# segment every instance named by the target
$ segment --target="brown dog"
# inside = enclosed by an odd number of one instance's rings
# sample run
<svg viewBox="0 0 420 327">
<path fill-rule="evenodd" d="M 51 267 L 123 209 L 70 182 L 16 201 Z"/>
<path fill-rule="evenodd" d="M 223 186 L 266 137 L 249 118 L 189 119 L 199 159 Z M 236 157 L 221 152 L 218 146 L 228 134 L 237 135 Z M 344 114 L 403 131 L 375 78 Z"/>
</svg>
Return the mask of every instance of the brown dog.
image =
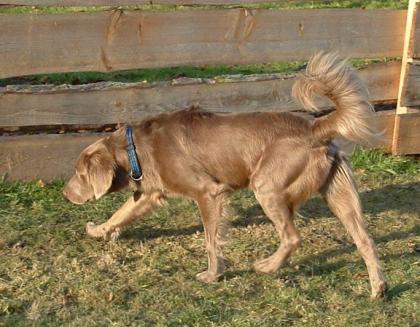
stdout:
<svg viewBox="0 0 420 327">
<path fill-rule="evenodd" d="M 194 199 L 199 207 L 204 226 L 208 259 L 208 269 L 196 276 L 203 282 L 214 282 L 224 271 L 220 238 L 222 233 L 221 222 L 225 200 L 232 191 L 247 187 L 253 190 L 266 215 L 273 221 L 281 239 L 281 244 L 274 254 L 255 263 L 255 269 L 260 272 L 275 273 L 300 244 L 300 235 L 294 224 L 294 213 L 310 197 L 320 192 L 332 211 L 342 222 L 353 238 L 367 266 L 372 290 L 372 298 L 384 296 L 387 286 L 376 252 L 374 243 L 365 230 L 360 202 L 350 168 L 342 154 L 331 140 L 338 135 L 354 141 L 365 142 L 377 136 L 368 125 L 367 119 L 371 114 L 371 106 L 367 99 L 367 92 L 352 69 L 332 54 L 320 54 L 313 57 L 307 67 L 306 72 L 300 75 L 293 88 L 293 95 L 306 109 L 317 110 L 312 99 L 315 94 L 328 96 L 336 105 L 336 111 L 313 121 L 291 113 L 265 113 L 215 114 L 192 109 L 163 114 L 153 118 L 146 119 L 134 127 L 134 141 L 137 153 L 145 178 L 137 182 L 130 179 L 130 165 L 127 153 L 126 128 L 122 128 L 86 148 L 81 154 L 76 164 L 76 173 L 64 188 L 64 195 L 74 203 L 79 204 L 131 185 L 138 191 L 106 222 L 98 226 L 88 222 L 87 231 L 92 237 L 116 238 L 123 227 L 138 217 L 164 202 L 165 197 L 172 195 L 182 195 Z"/>
</svg>

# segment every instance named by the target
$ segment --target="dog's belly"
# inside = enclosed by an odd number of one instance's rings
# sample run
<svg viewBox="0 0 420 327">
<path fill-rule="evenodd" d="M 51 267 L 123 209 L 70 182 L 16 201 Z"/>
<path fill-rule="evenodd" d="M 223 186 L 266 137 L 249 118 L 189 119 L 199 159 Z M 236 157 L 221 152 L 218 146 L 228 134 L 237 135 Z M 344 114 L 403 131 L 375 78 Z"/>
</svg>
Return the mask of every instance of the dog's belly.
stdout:
<svg viewBox="0 0 420 327">
<path fill-rule="evenodd" d="M 229 140 L 211 142 L 207 143 L 205 147 L 206 151 L 202 153 L 199 157 L 195 156 L 203 170 L 203 173 L 210 175 L 216 181 L 220 183 L 226 184 L 235 189 L 244 188 L 248 186 L 250 177 L 264 149 L 255 145 L 255 140 L 245 139 L 238 140 L 235 135 L 231 135 Z"/>
<path fill-rule="evenodd" d="M 243 162 L 235 162 L 227 160 L 216 166 L 212 166 L 207 169 L 209 173 L 213 178 L 216 182 L 229 185 L 232 189 L 238 189 L 247 187 L 249 183 L 249 179 L 251 172 L 249 168 L 245 166 Z"/>
</svg>

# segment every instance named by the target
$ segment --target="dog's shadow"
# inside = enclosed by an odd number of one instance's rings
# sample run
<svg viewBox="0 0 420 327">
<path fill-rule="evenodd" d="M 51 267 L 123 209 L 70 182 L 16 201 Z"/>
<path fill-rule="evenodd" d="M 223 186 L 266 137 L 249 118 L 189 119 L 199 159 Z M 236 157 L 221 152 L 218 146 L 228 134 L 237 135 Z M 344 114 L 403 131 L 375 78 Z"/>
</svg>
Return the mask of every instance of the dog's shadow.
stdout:
<svg viewBox="0 0 420 327">
<path fill-rule="evenodd" d="M 330 256 L 330 251 L 326 251 L 316 256 L 309 256 L 293 264 L 299 266 L 299 270 L 292 269 L 286 265 L 277 272 L 275 276 L 289 280 L 297 280 L 297 277 L 302 275 L 307 277 L 320 276 L 324 276 L 343 267 L 349 266 L 349 262 L 346 260 L 341 260 L 331 263 L 327 263 L 321 259 Z M 386 294 L 386 298 L 390 300 L 399 297 L 404 293 L 408 291 L 418 289 L 420 286 L 420 280 L 413 280 L 390 286 L 391 287 Z M 241 276 L 243 277 L 255 274 L 255 270 L 248 268 L 250 269 L 238 270 L 229 270 L 225 272 L 224 279 L 229 280 Z M 382 258 L 386 267 L 386 263 L 395 259 L 417 257 L 418 254 L 411 252 L 405 252 L 403 253 L 396 253 Z M 352 247 L 348 247 L 348 249 L 340 249 L 344 253 L 356 250 Z M 364 265 L 361 259 L 357 264 Z M 404 236 L 408 236 L 411 232 L 407 232 Z M 392 235 L 389 239 L 393 239 Z M 337 253 L 341 251 L 333 251 Z"/>
<path fill-rule="evenodd" d="M 276 273 L 277 277 L 284 278 L 288 280 L 296 280 L 298 276 L 305 276 L 309 278 L 316 276 L 325 276 L 344 267 L 349 267 L 349 261 L 342 259 L 332 262 L 328 262 L 327 258 L 349 253 L 356 251 L 356 247 L 352 243 L 339 248 L 329 249 L 315 255 L 311 254 L 304 257 L 293 262 L 294 267 L 298 266 L 299 270 L 292 268 L 287 264 Z M 420 287 L 420 279 L 395 285 L 390 285 L 391 287 L 386 294 L 386 298 L 390 300 L 401 296 L 403 293 Z M 376 244 L 385 243 L 394 240 L 400 240 L 405 239 L 411 236 L 420 234 L 420 226 L 418 225 L 407 231 L 397 231 L 382 236 L 375 239 Z M 418 254 L 414 251 L 410 252 L 406 251 L 384 256 L 381 259 L 386 267 L 388 262 L 398 259 L 418 258 Z M 224 275 L 225 280 L 229 280 L 239 276 L 248 276 L 256 273 L 252 268 L 241 270 L 228 270 Z M 362 258 L 359 258 L 356 264 L 364 267 Z"/>
<path fill-rule="evenodd" d="M 161 237 L 165 237 L 186 236 L 191 235 L 198 232 L 203 232 L 203 225 L 195 225 L 187 227 L 179 228 L 161 228 L 157 229 L 146 226 L 140 228 L 136 228 L 128 229 L 123 232 L 122 238 L 127 239 L 148 240 L 155 239 Z"/>
<path fill-rule="evenodd" d="M 412 183 L 401 185 L 389 185 L 383 188 L 363 192 L 359 193 L 363 203 L 364 213 L 371 215 L 376 215 L 389 210 L 396 210 L 402 214 L 407 213 L 416 213 L 420 212 L 420 201 L 414 201 L 420 197 L 420 183 Z M 194 233 L 203 231 L 202 224 L 181 228 L 156 228 L 145 226 L 129 229 L 124 232 L 123 238 L 145 240 L 154 239 L 159 237 L 186 236 Z M 232 222 L 232 227 L 246 227 L 252 225 L 259 225 L 271 223 L 266 217 L 262 209 L 257 202 L 251 206 L 247 208 L 242 207 L 238 201 L 232 201 L 231 206 L 238 218 Z M 304 219 L 315 219 L 323 217 L 333 217 L 329 210 L 320 198 L 313 198 L 307 202 L 300 212 Z M 251 196 L 248 192 L 246 196 Z"/>
<path fill-rule="evenodd" d="M 420 198 L 420 182 L 401 185 L 389 185 L 382 188 L 361 192 L 360 196 L 363 206 L 363 210 L 365 214 L 376 215 L 382 212 L 390 210 L 395 210 L 401 213 L 416 213 L 420 212 L 420 201 L 414 199 Z M 245 209 L 234 203 L 234 208 L 239 217 L 245 217 L 245 219 L 240 219 L 234 222 L 234 226 L 247 226 L 253 224 L 261 224 L 260 217 L 265 215 L 258 203 L 249 208 Z M 301 216 L 313 219 L 332 216 L 331 212 L 320 198 L 313 198 L 306 203 L 300 211 Z"/>
<path fill-rule="evenodd" d="M 420 204 L 413 199 L 420 198 L 420 182 L 401 185 L 388 185 L 383 188 L 360 192 L 365 214 L 376 215 L 389 210 L 395 210 L 401 213 L 420 213 Z M 303 267 L 298 271 L 287 271 L 288 276 L 293 278 L 293 274 L 302 274 L 310 276 L 327 274 L 329 272 L 337 270 L 349 264 L 346 260 L 340 260 L 328 264 L 326 258 L 340 255 L 356 251 L 354 244 L 344 244 L 343 246 L 326 250 L 320 253 L 306 256 L 293 264 Z M 171 237 L 191 235 L 197 232 L 203 232 L 203 228 L 200 224 L 182 228 L 156 228 L 144 226 L 127 230 L 123 233 L 123 238 L 146 240 L 161 237 Z M 230 205 L 238 218 L 231 223 L 235 227 L 246 227 L 252 225 L 270 224 L 260 206 L 256 203 L 244 209 L 239 202 L 234 200 Z M 315 219 L 323 217 L 334 217 L 320 198 L 313 198 L 301 210 L 303 219 Z M 407 231 L 396 231 L 375 238 L 376 243 L 386 243 L 393 240 L 401 240 L 420 233 L 420 224 Z M 388 298 L 397 297 L 409 290 L 420 286 L 419 283 L 403 283 L 395 286 L 388 291 Z M 228 279 L 253 273 L 253 269 L 237 271 L 227 271 L 224 278 Z M 386 262 L 396 258 L 416 256 L 415 252 L 407 252 L 386 256 L 382 259 Z M 250 196 L 248 192 L 245 196 Z"/>
</svg>

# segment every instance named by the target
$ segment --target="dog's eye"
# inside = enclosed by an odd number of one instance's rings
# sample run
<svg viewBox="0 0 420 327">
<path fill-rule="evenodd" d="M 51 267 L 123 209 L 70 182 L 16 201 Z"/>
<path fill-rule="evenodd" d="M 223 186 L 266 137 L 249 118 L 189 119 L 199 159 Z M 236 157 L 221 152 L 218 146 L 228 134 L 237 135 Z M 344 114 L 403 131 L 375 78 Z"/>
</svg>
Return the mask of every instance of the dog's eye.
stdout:
<svg viewBox="0 0 420 327">
<path fill-rule="evenodd" d="M 77 170 L 76 172 L 76 176 L 80 179 L 85 180 L 86 178 L 86 174 L 78 172 Z"/>
</svg>

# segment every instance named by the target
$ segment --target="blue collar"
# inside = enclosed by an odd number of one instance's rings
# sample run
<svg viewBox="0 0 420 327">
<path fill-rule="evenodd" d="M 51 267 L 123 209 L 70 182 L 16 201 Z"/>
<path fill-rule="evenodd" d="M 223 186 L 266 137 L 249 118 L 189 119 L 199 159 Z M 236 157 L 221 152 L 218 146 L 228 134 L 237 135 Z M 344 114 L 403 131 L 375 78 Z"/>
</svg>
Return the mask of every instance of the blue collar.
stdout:
<svg viewBox="0 0 420 327">
<path fill-rule="evenodd" d="M 127 126 L 126 129 L 126 134 L 127 142 L 128 144 L 126 148 L 131 169 L 130 174 L 131 178 L 135 181 L 139 181 L 142 180 L 143 176 L 142 170 L 140 165 L 138 159 L 136 152 L 136 148 L 134 144 L 133 137 L 133 130 L 131 126 Z"/>
</svg>

